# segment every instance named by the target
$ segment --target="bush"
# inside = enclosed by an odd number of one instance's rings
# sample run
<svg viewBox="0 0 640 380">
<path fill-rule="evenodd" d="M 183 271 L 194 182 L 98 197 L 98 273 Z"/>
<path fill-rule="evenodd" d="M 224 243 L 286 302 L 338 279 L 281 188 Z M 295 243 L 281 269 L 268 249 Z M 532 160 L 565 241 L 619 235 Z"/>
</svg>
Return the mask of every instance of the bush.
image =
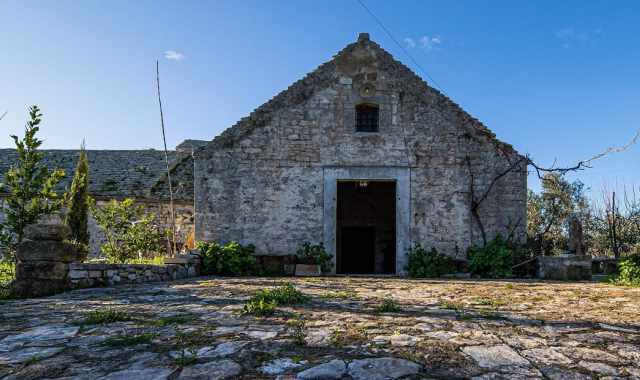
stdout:
<svg viewBox="0 0 640 380">
<path fill-rule="evenodd" d="M 10 283 L 14 280 L 15 276 L 15 263 L 8 261 L 0 261 L 0 300 L 5 299 L 11 298 L 11 294 Z"/>
<path fill-rule="evenodd" d="M 619 272 L 618 276 L 614 279 L 614 283 L 622 285 L 631 286 L 640 286 L 640 253 L 636 253 L 625 257 L 620 260 L 618 264 L 618 268 Z"/>
<path fill-rule="evenodd" d="M 410 277 L 419 278 L 439 277 L 445 274 L 454 272 L 456 267 L 452 259 L 445 255 L 438 253 L 434 247 L 429 251 L 423 248 L 420 244 L 416 244 L 413 248 L 409 249 L 408 254 L 408 264 L 406 268 Z"/>
<path fill-rule="evenodd" d="M 203 273 L 213 275 L 230 275 L 234 276 L 243 275 L 250 275 L 256 273 L 256 259 L 253 255 L 255 251 L 255 247 L 251 245 L 244 246 L 236 242 L 231 242 L 225 245 L 222 245 L 214 242 L 210 243 L 202 242 L 198 242 L 197 247 L 200 251 L 203 262 Z"/>
<path fill-rule="evenodd" d="M 99 227 L 104 233 L 106 241 L 101 247 L 101 251 L 105 254 L 109 263 L 126 263 L 132 260 L 153 256 L 164 251 L 163 238 L 167 236 L 166 231 L 162 231 L 157 225 L 155 214 L 145 212 L 144 206 L 135 204 L 134 199 L 126 199 L 122 201 L 112 200 L 101 207 L 91 206 L 91 211 Z"/>
<path fill-rule="evenodd" d="M 302 247 L 297 250 L 296 255 L 298 264 L 319 265 L 323 272 L 329 272 L 331 269 L 331 256 L 326 251 L 323 244 L 314 245 L 306 241 L 302 246 Z"/>
<path fill-rule="evenodd" d="M 491 278 L 502 278 L 512 276 L 513 249 L 508 243 L 499 235 L 483 247 L 474 247 L 470 248 L 468 253 L 470 261 L 469 266 L 470 272 L 475 275 Z"/>
</svg>

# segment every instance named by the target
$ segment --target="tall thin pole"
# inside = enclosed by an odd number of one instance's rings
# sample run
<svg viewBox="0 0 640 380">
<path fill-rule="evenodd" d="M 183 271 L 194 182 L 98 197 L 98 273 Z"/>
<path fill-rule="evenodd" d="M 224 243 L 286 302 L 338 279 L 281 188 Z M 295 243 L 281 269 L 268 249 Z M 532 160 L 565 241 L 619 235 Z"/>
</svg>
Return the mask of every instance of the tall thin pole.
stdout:
<svg viewBox="0 0 640 380">
<path fill-rule="evenodd" d="M 173 244 L 172 245 L 172 256 L 174 256 L 177 250 L 176 243 L 176 227 L 174 211 L 174 204 L 172 182 L 171 178 L 168 154 L 166 139 L 162 105 L 160 92 L 159 73 L 159 63 L 156 59 L 156 71 L 157 91 L 160 113 L 161 124 L 163 141 L 164 145 L 165 160 L 167 173 L 167 177 L 169 185 L 170 205 L 170 214 L 172 225 Z"/>
</svg>

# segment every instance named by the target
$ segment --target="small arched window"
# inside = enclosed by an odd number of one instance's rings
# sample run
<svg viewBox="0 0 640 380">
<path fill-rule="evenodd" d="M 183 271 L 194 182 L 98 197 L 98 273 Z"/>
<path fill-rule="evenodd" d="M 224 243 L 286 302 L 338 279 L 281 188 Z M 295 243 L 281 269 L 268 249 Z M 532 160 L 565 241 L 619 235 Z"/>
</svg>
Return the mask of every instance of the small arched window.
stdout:
<svg viewBox="0 0 640 380">
<path fill-rule="evenodd" d="M 356 132 L 378 132 L 379 128 L 379 106 L 372 104 L 361 104 L 356 106 Z"/>
</svg>

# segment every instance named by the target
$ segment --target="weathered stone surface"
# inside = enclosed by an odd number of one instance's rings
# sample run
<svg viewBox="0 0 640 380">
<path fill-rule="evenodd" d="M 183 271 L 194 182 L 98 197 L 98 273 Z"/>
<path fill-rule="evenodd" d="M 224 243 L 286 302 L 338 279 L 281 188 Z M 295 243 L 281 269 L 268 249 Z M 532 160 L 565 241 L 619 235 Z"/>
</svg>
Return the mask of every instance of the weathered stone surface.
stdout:
<svg viewBox="0 0 640 380">
<path fill-rule="evenodd" d="M 480 367 L 491 368 L 496 368 L 502 366 L 525 366 L 529 365 L 528 361 L 521 356 L 507 345 L 498 345 L 496 346 L 471 346 L 463 348 L 463 352 L 472 357 L 477 362 Z"/>
<path fill-rule="evenodd" d="M 166 380 L 172 372 L 172 370 L 167 368 L 147 368 L 143 369 L 128 369 L 120 371 L 114 372 L 105 376 L 99 378 L 99 380 L 130 380 L 134 379 L 141 380 Z"/>
<path fill-rule="evenodd" d="M 211 357 L 211 358 L 228 356 L 234 354 L 247 345 L 250 341 L 234 341 L 230 342 L 225 342 L 220 344 L 214 348 L 212 347 L 204 347 L 197 351 L 197 356 L 200 358 L 206 358 Z"/>
<path fill-rule="evenodd" d="M 17 249 L 17 256 L 20 261 L 51 261 L 68 263 L 77 260 L 79 257 L 73 245 L 60 241 L 45 241 L 47 240 L 37 241 L 28 240 L 22 242 Z"/>
<path fill-rule="evenodd" d="M 28 240 L 41 241 L 39 240 L 52 241 L 61 241 L 70 237 L 71 233 L 71 229 L 60 220 L 52 220 L 26 226 L 24 230 L 24 238 Z"/>
<path fill-rule="evenodd" d="M 419 364 L 403 359 L 387 357 L 388 358 L 380 358 L 355 360 L 348 365 L 348 374 L 356 380 L 381 380 L 396 379 L 405 376 L 416 374 L 422 369 Z"/>
<path fill-rule="evenodd" d="M 586 280 L 590 281 L 592 274 L 592 265 L 590 256 L 580 255 L 568 255 L 565 254 L 556 256 L 538 256 L 538 277 L 542 279 L 554 280 L 575 281 Z"/>
<path fill-rule="evenodd" d="M 242 372 L 242 367 L 238 364 L 230 360 L 222 360 L 190 366 L 183 369 L 177 379 L 184 380 L 220 380 L 233 378 Z"/>
<path fill-rule="evenodd" d="M 270 375 L 277 375 L 285 372 L 292 369 L 299 368 L 303 364 L 294 362 L 291 358 L 278 358 L 262 365 L 259 369 L 259 371 L 265 374 Z"/>
<path fill-rule="evenodd" d="M 403 365 L 386 367 L 378 363 L 385 358 L 410 358 L 410 373 L 404 379 L 440 378 L 513 379 L 632 379 L 640 373 L 637 327 L 640 323 L 640 291 L 606 284 L 493 281 L 408 280 L 392 278 L 328 277 L 300 278 L 217 278 L 213 277 L 179 282 L 76 290 L 49 298 L 5 301 L 0 306 L 0 378 L 14 380 L 49 378 L 91 380 L 99 378 L 164 378 L 222 376 L 244 379 L 287 380 L 310 378 L 314 374 L 338 379 L 345 363 L 351 363 L 352 374 L 345 372 L 341 378 L 392 378 L 406 372 Z M 247 299 L 258 291 L 287 281 L 312 298 L 307 304 L 279 307 L 274 317 L 258 318 L 237 313 Z M 134 319 L 127 321 L 79 327 L 88 311 L 115 309 Z M 155 334 L 149 343 L 124 346 L 106 344 L 107 339 L 122 335 L 133 336 L 147 333 Z M 392 315 L 374 312 L 382 296 L 402 300 L 403 312 Z M 294 314 L 305 320 L 306 345 L 294 345 L 297 332 L 287 322 Z M 196 361 L 181 370 L 173 360 L 193 356 Z M 486 313 L 487 298 L 499 301 Z M 455 302 L 456 310 L 444 309 L 444 301 Z M 334 297 L 337 289 L 345 292 L 344 296 Z M 172 324 L 168 317 L 180 317 Z M 219 374 L 214 368 L 226 368 Z M 273 374 L 263 372 L 268 367 Z"/>
<path fill-rule="evenodd" d="M 308 369 L 297 374 L 297 378 L 303 380 L 321 380 L 340 379 L 346 372 L 347 367 L 345 362 L 341 360 L 336 359 L 329 362 L 318 365 L 314 367 Z"/>
</svg>

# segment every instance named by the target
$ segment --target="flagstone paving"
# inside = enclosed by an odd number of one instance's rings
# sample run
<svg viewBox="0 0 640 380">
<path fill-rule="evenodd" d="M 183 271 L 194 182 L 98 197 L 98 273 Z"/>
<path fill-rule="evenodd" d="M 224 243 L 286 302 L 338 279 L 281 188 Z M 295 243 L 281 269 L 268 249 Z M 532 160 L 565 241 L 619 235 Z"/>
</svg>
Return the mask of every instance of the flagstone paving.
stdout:
<svg viewBox="0 0 640 380">
<path fill-rule="evenodd" d="M 640 290 L 593 283 L 554 283 L 529 281 L 413 280 L 389 278 L 328 277 L 324 278 L 203 278 L 180 282 L 82 290 L 46 298 L 0 302 L 0 379 L 11 379 L 411 379 L 473 378 L 478 379 L 640 379 Z M 273 316 L 262 318 L 239 314 L 244 303 L 256 290 L 284 284 L 289 281 L 312 298 L 307 304 L 280 308 Z M 121 321 L 91 325 L 83 322 L 90 311 L 118 310 Z M 383 313 L 376 311 L 382 300 L 392 298 L 400 308 L 397 312 Z M 287 323 L 290 319 L 304 319 L 304 327 Z"/>
</svg>

